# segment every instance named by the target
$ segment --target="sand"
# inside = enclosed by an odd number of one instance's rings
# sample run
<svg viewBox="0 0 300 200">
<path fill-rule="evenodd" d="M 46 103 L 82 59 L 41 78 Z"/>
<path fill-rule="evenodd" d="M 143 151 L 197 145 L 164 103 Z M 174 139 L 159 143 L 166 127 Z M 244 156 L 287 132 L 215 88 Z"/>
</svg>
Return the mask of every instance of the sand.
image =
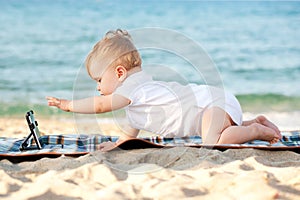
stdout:
<svg viewBox="0 0 300 200">
<path fill-rule="evenodd" d="M 288 151 L 266 151 L 249 149 L 220 151 L 216 150 L 177 147 L 176 148 L 148 149 L 124 151 L 123 150 L 105 153 L 97 151 L 87 155 L 76 158 L 63 156 L 55 159 L 45 158 L 32 162 L 11 163 L 7 160 L 0 160 L 0 199 L 7 199 L 265 199 L 300 199 L 300 154 Z M 91 128 L 88 122 L 77 125 L 70 119 L 55 118 L 47 119 L 43 118 L 39 119 L 40 129 L 47 134 L 68 133 L 75 133 L 79 130 L 89 133 L 96 133 L 96 129 Z M 24 137 L 28 131 L 25 120 L 21 118 L 0 118 L 0 137 Z M 299 128 L 297 123 L 290 123 L 299 115 L 294 113 L 272 114 L 271 120 L 278 121 L 281 129 Z M 118 135 L 118 127 L 113 126 L 110 120 L 103 119 L 101 125 L 102 131 L 108 134 Z M 246 113 L 245 117 L 251 117 L 252 113 Z"/>
</svg>

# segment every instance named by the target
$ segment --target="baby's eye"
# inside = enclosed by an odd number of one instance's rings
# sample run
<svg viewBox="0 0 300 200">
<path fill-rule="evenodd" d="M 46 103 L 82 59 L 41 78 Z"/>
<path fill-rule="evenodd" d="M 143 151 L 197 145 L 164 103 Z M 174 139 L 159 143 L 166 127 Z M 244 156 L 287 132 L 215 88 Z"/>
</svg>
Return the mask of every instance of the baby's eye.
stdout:
<svg viewBox="0 0 300 200">
<path fill-rule="evenodd" d="M 99 79 L 98 82 L 101 83 L 101 79 Z"/>
</svg>

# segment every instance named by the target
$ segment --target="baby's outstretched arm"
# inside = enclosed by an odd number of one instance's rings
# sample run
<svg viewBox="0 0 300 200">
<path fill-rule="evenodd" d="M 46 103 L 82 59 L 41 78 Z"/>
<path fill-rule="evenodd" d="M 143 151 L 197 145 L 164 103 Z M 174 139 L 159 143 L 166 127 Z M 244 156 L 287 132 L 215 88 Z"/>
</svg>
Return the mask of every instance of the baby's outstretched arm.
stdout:
<svg viewBox="0 0 300 200">
<path fill-rule="evenodd" d="M 60 99 L 53 97 L 46 97 L 49 106 L 53 106 L 67 112 L 73 112 L 85 114 L 101 113 L 108 112 L 122 108 L 130 104 L 130 100 L 120 95 L 107 95 L 105 96 L 96 96 L 83 99 L 76 100 L 72 100 Z"/>
</svg>

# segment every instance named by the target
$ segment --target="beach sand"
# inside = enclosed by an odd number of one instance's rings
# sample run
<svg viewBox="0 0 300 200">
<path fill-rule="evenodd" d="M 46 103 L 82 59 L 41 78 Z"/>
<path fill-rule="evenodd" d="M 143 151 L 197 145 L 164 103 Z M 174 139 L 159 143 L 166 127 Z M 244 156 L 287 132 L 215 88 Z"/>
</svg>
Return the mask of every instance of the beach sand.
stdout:
<svg viewBox="0 0 300 200">
<path fill-rule="evenodd" d="M 123 150 L 104 153 L 98 151 L 87 155 L 76 158 L 63 156 L 55 159 L 45 158 L 32 162 L 23 162 L 14 164 L 7 160 L 0 160 L 0 199 L 7 199 L 300 199 L 300 154 L 288 151 L 268 151 L 248 149 L 219 151 L 215 150 L 180 147 L 175 148 L 149 149 L 122 151 Z M 74 120 L 63 118 L 38 118 L 40 130 L 47 134 L 58 134 L 75 133 L 79 130 L 88 133 L 94 133 L 98 130 L 94 128 L 88 122 L 83 122 L 79 125 L 74 125 Z M 0 118 L 0 137 L 24 137 L 28 132 L 26 123 L 23 118 Z M 281 130 L 299 129 L 299 112 L 293 113 L 267 113 L 266 115 L 279 126 Z M 118 127 L 114 126 L 111 120 L 102 119 L 101 127 L 104 134 L 118 135 Z M 250 118 L 257 114 L 245 113 L 245 119 Z"/>
</svg>

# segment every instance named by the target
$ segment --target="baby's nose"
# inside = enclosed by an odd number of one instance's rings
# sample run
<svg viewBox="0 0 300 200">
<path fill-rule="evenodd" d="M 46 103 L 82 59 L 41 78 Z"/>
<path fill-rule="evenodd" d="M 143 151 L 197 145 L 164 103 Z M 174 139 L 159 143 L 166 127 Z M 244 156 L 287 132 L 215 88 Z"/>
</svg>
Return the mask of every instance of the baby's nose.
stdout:
<svg viewBox="0 0 300 200">
<path fill-rule="evenodd" d="M 101 88 L 99 83 L 97 83 L 97 90 L 100 91 L 101 91 Z"/>
</svg>

